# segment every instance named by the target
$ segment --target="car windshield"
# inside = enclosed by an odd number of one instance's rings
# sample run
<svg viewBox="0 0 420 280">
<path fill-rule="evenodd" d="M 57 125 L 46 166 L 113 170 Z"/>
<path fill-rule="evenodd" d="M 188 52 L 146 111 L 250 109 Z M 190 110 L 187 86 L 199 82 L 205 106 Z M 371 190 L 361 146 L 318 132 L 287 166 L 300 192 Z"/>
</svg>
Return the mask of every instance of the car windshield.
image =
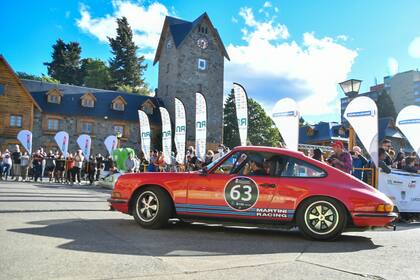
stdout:
<svg viewBox="0 0 420 280">
<path fill-rule="evenodd" d="M 206 170 L 210 170 L 222 160 L 226 157 L 227 153 L 226 155 L 217 159 L 206 166 Z"/>
</svg>

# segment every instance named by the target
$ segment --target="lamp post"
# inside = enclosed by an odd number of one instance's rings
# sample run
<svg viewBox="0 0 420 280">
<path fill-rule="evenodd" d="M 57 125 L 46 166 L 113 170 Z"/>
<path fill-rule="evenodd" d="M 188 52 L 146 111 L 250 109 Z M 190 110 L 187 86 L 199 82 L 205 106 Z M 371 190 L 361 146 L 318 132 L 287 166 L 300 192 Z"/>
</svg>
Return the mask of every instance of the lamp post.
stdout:
<svg viewBox="0 0 420 280">
<path fill-rule="evenodd" d="M 358 95 L 362 81 L 360 80 L 354 79 L 350 79 L 339 83 L 339 84 L 341 88 L 344 93 L 348 98 L 349 103 Z M 349 126 L 349 140 L 348 147 L 351 151 L 356 142 L 356 136 L 353 128 L 350 123 Z"/>
</svg>

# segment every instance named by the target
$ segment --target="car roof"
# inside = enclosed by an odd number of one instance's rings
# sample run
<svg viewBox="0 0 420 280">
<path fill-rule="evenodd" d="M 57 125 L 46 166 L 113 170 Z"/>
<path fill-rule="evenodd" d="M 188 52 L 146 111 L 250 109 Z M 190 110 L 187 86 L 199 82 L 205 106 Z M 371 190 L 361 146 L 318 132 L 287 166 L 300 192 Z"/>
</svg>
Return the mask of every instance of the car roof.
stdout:
<svg viewBox="0 0 420 280">
<path fill-rule="evenodd" d="M 263 146 L 238 146 L 233 149 L 233 151 L 251 151 L 264 152 L 277 153 L 279 154 L 292 156 L 301 157 L 304 155 L 303 152 L 290 150 L 291 149 L 273 147 Z"/>
</svg>

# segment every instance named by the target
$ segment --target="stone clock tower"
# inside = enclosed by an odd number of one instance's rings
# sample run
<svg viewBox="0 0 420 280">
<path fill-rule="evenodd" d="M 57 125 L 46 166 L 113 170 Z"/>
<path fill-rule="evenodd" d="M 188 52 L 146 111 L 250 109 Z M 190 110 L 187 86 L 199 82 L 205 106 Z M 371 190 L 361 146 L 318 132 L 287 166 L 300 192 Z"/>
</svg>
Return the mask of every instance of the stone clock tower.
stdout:
<svg viewBox="0 0 420 280">
<path fill-rule="evenodd" d="M 218 33 L 212 24 L 207 14 L 205 13 L 194 21 L 190 22 L 171 17 L 166 17 L 153 64 L 159 63 L 158 90 L 157 95 L 163 102 L 170 114 L 172 122 L 174 123 L 175 97 L 179 98 L 185 105 L 187 122 L 187 145 L 193 145 L 195 140 L 195 92 L 203 93 L 207 103 L 207 146 L 214 149 L 216 145 L 222 142 L 223 122 L 223 92 L 224 70 L 224 58 L 230 59 Z"/>
</svg>

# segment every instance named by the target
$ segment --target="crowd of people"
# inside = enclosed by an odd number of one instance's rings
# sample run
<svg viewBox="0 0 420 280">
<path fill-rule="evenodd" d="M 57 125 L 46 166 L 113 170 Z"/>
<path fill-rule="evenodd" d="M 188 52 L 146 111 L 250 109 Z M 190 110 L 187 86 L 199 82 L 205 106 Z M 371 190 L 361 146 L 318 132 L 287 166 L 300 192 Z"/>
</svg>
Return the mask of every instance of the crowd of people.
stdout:
<svg viewBox="0 0 420 280">
<path fill-rule="evenodd" d="M 89 181 L 90 184 L 99 179 L 101 170 L 109 171 L 115 168 L 112 157 L 105 158 L 100 154 L 86 158 L 80 149 L 74 153 L 69 153 L 66 158 L 62 153 L 49 151 L 48 153 L 41 147 L 30 156 L 26 151 L 22 152 L 17 144 L 13 151 L 6 150 L 0 153 L 0 180 L 8 180 L 8 178 L 15 181 L 25 181 L 42 182 L 46 179 L 50 182 L 72 184 L 76 183 L 81 184 L 83 180 Z"/>
<path fill-rule="evenodd" d="M 84 180 L 92 184 L 100 179 L 102 173 L 109 175 L 119 172 L 116 163 L 111 156 L 105 157 L 100 154 L 86 158 L 80 149 L 73 153 L 69 153 L 66 158 L 62 153 L 50 151 L 48 153 L 41 147 L 35 151 L 31 156 L 25 151 L 21 151 L 19 145 L 16 145 L 12 152 L 7 149 L 3 152 L 0 151 L 0 180 L 5 180 L 41 182 L 45 181 L 66 184 L 81 184 Z M 123 162 L 125 172 L 168 172 L 195 171 L 200 169 L 218 158 L 223 156 L 231 150 L 223 145 L 219 145 L 217 154 L 210 150 L 206 154 L 205 161 L 201 161 L 196 155 L 194 148 L 191 146 L 187 148 L 185 164 L 179 164 L 176 160 L 176 156 L 173 152 L 169 164 L 166 162 L 162 151 L 154 150 L 150 152 L 150 161 L 147 160 L 142 153 L 138 158 L 134 153 L 129 153 L 127 159 Z"/>
<path fill-rule="evenodd" d="M 373 165 L 372 161 L 367 159 L 362 153 L 362 149 L 358 146 L 354 146 L 352 150 L 350 151 L 345 150 L 343 142 L 339 141 L 335 141 L 332 146 L 333 153 L 326 156 L 324 161 L 325 152 L 318 148 L 310 152 L 311 157 L 317 160 L 325 162 L 336 168 L 337 168 L 344 172 L 351 174 L 359 179 L 366 181 L 367 172 Z M 378 150 L 379 168 L 386 173 L 391 173 L 391 168 L 413 173 L 420 173 L 420 165 L 419 158 L 414 151 L 411 153 L 400 150 L 397 154 L 392 145 L 392 141 L 388 139 L 384 139 L 381 144 Z"/>
<path fill-rule="evenodd" d="M 81 184 L 84 179 L 91 184 L 100 179 L 101 174 L 112 174 L 119 172 L 116 163 L 111 156 L 105 157 L 100 154 L 86 158 L 80 149 L 66 157 L 62 153 L 49 151 L 47 154 L 41 146 L 31 155 L 21 150 L 17 144 L 13 151 L 6 150 L 0 153 L 0 180 L 8 180 L 42 182 L 45 178 L 50 182 L 72 184 L 76 183 Z M 139 157 L 133 153 L 129 153 L 123 164 L 125 172 L 171 172 L 194 171 L 198 170 L 229 153 L 231 149 L 220 144 L 217 151 L 208 150 L 203 161 L 197 157 L 195 149 L 191 146 L 187 149 L 184 164 L 179 164 L 176 159 L 176 154 L 172 152 L 170 160 L 166 160 L 162 151 L 154 150 L 150 151 L 149 161 L 141 153 Z M 351 151 L 347 151 L 341 141 L 337 141 L 332 144 L 333 153 L 325 152 L 318 148 L 309 151 L 308 155 L 313 158 L 327 163 L 362 180 L 367 181 L 368 171 L 374 164 L 364 156 L 359 146 L 354 146 Z M 406 153 L 402 151 L 396 153 L 390 140 L 386 139 L 381 142 L 378 152 L 379 160 L 379 166 L 383 172 L 390 173 L 392 168 L 414 173 L 419 173 L 419 159 L 415 153 Z"/>
</svg>

